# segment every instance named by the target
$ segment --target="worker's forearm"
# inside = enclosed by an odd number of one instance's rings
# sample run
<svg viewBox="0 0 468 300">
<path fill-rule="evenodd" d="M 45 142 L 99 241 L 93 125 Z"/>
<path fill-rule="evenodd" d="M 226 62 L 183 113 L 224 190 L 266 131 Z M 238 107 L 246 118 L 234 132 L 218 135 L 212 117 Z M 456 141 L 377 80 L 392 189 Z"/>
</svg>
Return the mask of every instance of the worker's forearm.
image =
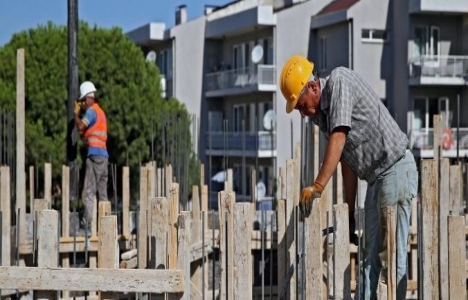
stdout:
<svg viewBox="0 0 468 300">
<path fill-rule="evenodd" d="M 346 199 L 348 206 L 349 215 L 353 217 L 354 217 L 355 205 L 356 194 L 357 186 L 357 177 L 355 174 L 346 162 L 342 161 L 342 174 Z"/>
<path fill-rule="evenodd" d="M 83 130 L 83 128 L 82 128 L 84 125 L 80 118 L 79 118 L 78 114 L 75 113 L 74 116 L 74 121 L 76 126 L 79 131 Z"/>
<path fill-rule="evenodd" d="M 346 131 L 336 130 L 330 136 L 327 147 L 323 163 L 321 167 L 318 175 L 315 181 L 320 184 L 324 188 L 335 171 L 340 160 L 341 156 L 346 140 Z"/>
</svg>

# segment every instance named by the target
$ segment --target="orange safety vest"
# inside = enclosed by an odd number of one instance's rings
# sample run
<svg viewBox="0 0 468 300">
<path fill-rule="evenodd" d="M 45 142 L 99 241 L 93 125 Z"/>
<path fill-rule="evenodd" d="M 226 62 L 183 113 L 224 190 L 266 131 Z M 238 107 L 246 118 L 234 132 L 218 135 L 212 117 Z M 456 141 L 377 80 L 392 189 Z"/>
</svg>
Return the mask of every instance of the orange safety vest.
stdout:
<svg viewBox="0 0 468 300">
<path fill-rule="evenodd" d="M 106 149 L 107 133 L 107 124 L 106 117 L 104 112 L 97 103 L 96 103 L 89 107 L 95 110 L 97 116 L 95 124 L 85 130 L 84 135 L 88 147 L 93 147 L 97 148 Z"/>
</svg>

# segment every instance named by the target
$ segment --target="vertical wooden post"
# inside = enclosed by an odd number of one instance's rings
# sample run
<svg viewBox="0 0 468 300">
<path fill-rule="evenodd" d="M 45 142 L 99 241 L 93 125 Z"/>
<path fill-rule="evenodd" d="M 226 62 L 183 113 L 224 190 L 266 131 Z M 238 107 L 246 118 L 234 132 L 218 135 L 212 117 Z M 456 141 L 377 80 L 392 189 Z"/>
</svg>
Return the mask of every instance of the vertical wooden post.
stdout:
<svg viewBox="0 0 468 300">
<path fill-rule="evenodd" d="M 141 269 L 145 269 L 147 266 L 147 240 L 148 230 L 147 226 L 148 198 L 147 188 L 148 184 L 148 169 L 145 167 L 140 167 L 140 208 L 139 217 L 138 240 L 138 267 Z"/>
<path fill-rule="evenodd" d="M 103 216 L 100 213 L 101 217 L 99 223 L 99 229 L 98 236 L 99 234 L 98 253 L 98 268 L 119 269 L 119 248 L 117 240 L 117 216 L 113 215 L 109 215 Z M 99 292 L 99 299 L 118 299 L 118 294 L 114 292 Z M 105 208 L 110 210 L 110 201 L 100 202 L 100 207 Z"/>
<path fill-rule="evenodd" d="M 256 171 L 257 170 L 253 169 L 251 171 L 251 186 L 252 204 L 253 204 L 251 207 L 252 212 L 251 212 L 253 217 L 255 214 L 257 202 L 258 195 L 257 194 L 257 184 L 256 177 L 257 179 Z"/>
<path fill-rule="evenodd" d="M 465 221 L 464 216 L 448 216 L 448 239 L 451 246 L 449 249 L 448 257 L 449 263 L 449 287 L 448 291 L 449 295 L 449 299 L 466 299 L 466 287 L 465 258 L 466 254 L 465 247 L 466 247 L 465 240 Z"/>
<path fill-rule="evenodd" d="M 279 170 L 279 176 L 281 180 L 280 181 L 280 194 L 279 199 L 286 199 L 286 170 L 284 167 L 280 167 Z"/>
<path fill-rule="evenodd" d="M 336 195 L 337 197 L 336 202 L 337 204 L 341 204 L 345 202 L 344 200 L 343 187 L 343 182 L 342 171 L 341 162 L 339 162 L 338 165 L 336 173 Z"/>
<path fill-rule="evenodd" d="M 169 269 L 176 268 L 177 262 L 177 222 L 179 211 L 179 183 L 172 183 L 172 188 L 170 194 L 170 199 L 169 206 L 170 210 L 169 217 L 169 225 L 170 227 L 169 232 L 170 236 L 169 253 Z"/>
<path fill-rule="evenodd" d="M 169 219 L 168 201 L 167 201 L 166 197 L 157 197 L 150 200 L 151 216 L 151 236 L 152 252 L 151 256 L 154 263 L 152 263 L 153 267 L 157 269 L 167 269 L 167 238 Z"/>
<path fill-rule="evenodd" d="M 172 181 L 173 172 L 172 167 L 171 165 L 167 165 L 165 169 L 165 184 L 166 182 L 165 191 L 165 195 L 168 200 L 169 202 L 171 198 L 170 194 L 172 189 L 172 185 L 173 179 Z"/>
<path fill-rule="evenodd" d="M 2 224 L 2 250 L 1 254 L 3 266 L 11 266 L 11 212 L 10 175 L 10 170 L 8 166 L 0 166 L 0 186 L 1 200 Z"/>
<path fill-rule="evenodd" d="M 58 229 L 58 213 L 54 210 L 44 210 L 39 212 L 38 213 L 38 258 L 37 256 L 38 267 L 54 268 L 58 267 L 59 240 Z M 56 291 L 37 291 L 37 299 L 56 299 Z"/>
<path fill-rule="evenodd" d="M 295 177 L 296 173 L 296 161 L 289 159 L 286 166 L 286 236 L 286 251 L 287 255 L 286 268 L 287 266 L 286 272 L 287 274 L 293 272 L 289 282 L 288 296 L 291 300 L 296 298 L 296 260 L 295 226 L 295 217 L 296 197 L 296 191 L 297 185 L 296 180 L 299 179 Z"/>
<path fill-rule="evenodd" d="M 462 202 L 461 204 L 462 198 L 462 186 L 461 173 L 461 169 L 459 165 L 451 165 L 449 173 L 450 181 L 449 186 L 450 184 L 450 210 L 454 216 L 463 215 Z M 445 177 L 444 175 L 440 177 Z"/>
<path fill-rule="evenodd" d="M 147 164 L 148 174 L 148 178 L 147 182 L 148 186 L 147 190 L 148 196 L 147 196 L 148 201 L 153 198 L 156 197 L 156 177 L 155 162 L 151 162 Z"/>
<path fill-rule="evenodd" d="M 70 181 L 70 171 L 68 166 L 62 165 L 62 198 L 61 229 L 62 230 L 61 237 L 70 237 L 70 198 L 69 193 L 70 189 L 69 185 Z M 70 264 L 69 259 L 69 253 L 65 253 L 61 255 L 62 268 L 69 268 Z M 63 298 L 69 298 L 69 291 L 63 291 Z"/>
<path fill-rule="evenodd" d="M 29 184 L 30 196 L 29 194 L 30 202 L 30 209 L 31 207 L 32 209 L 35 196 L 35 187 L 34 183 L 35 183 L 34 171 L 34 167 L 30 165 L 29 170 Z"/>
<path fill-rule="evenodd" d="M 387 271 L 387 300 L 396 300 L 396 294 L 397 282 L 396 275 L 397 271 L 396 254 L 397 245 L 396 242 L 396 225 L 397 221 L 396 217 L 396 207 L 388 206 L 387 208 L 386 206 L 387 222 L 387 259 L 388 266 Z"/>
<path fill-rule="evenodd" d="M 333 206 L 334 220 L 334 225 L 335 231 L 333 236 L 335 241 L 334 254 L 335 258 L 334 271 L 335 278 L 334 287 L 334 295 L 336 299 L 348 299 L 351 297 L 350 282 L 350 263 L 349 240 L 349 228 L 348 205 L 346 204 L 338 204 Z"/>
<path fill-rule="evenodd" d="M 438 166 L 440 158 L 442 155 L 441 151 L 442 137 L 443 126 L 442 121 L 442 116 L 440 115 L 434 115 L 433 118 L 433 140 L 434 158 L 435 162 L 436 160 L 436 165 Z"/>
<path fill-rule="evenodd" d="M 204 164 L 200 164 L 200 192 L 204 184 L 205 180 L 205 168 Z"/>
<path fill-rule="evenodd" d="M 422 185 L 421 189 L 422 195 L 422 227 L 423 243 L 422 247 L 423 251 L 423 268 L 424 272 L 422 282 L 424 289 L 424 299 L 439 299 L 439 278 L 438 249 L 439 245 L 438 232 L 438 227 L 433 225 L 438 223 L 437 177 L 436 162 L 433 160 L 423 160 L 421 165 L 422 177 L 421 181 Z"/>
<path fill-rule="evenodd" d="M 130 239 L 130 183 L 130 175 L 129 168 L 128 166 L 124 166 L 122 170 L 122 233 L 123 235 L 126 239 Z"/>
<path fill-rule="evenodd" d="M 449 299 L 448 290 L 448 250 L 447 227 L 447 218 L 450 213 L 450 205 L 451 201 L 450 196 L 450 176 L 440 176 L 439 195 L 440 195 L 439 208 L 439 269 L 440 287 L 441 299 Z M 450 162 L 448 158 L 442 158 L 440 161 L 440 174 L 450 174 Z"/>
<path fill-rule="evenodd" d="M 285 225 L 286 219 L 286 200 L 280 199 L 277 204 L 277 247 L 278 275 L 278 293 L 280 293 L 283 288 L 285 281 L 287 271 L 286 256 L 286 223 Z"/>
<path fill-rule="evenodd" d="M 313 202 L 311 215 L 304 220 L 304 226 L 306 241 L 305 243 L 306 247 L 304 250 L 306 254 L 305 258 L 306 262 L 306 285 L 304 293 L 305 293 L 305 299 L 323 299 L 322 279 L 323 275 L 322 265 L 323 267 L 322 248 L 322 226 L 320 206 L 320 199 L 317 199 Z"/>
<path fill-rule="evenodd" d="M 190 263 L 189 259 L 190 243 L 189 239 L 190 227 L 190 212 L 184 211 L 178 216 L 178 220 L 176 221 L 178 229 L 177 244 L 177 263 L 175 267 L 180 270 L 185 270 L 185 288 L 184 293 L 171 294 L 167 295 L 169 300 L 176 300 L 181 299 L 190 300 Z"/>
<path fill-rule="evenodd" d="M 233 191 L 233 170 L 231 169 L 229 169 L 225 171 L 226 173 L 226 180 L 224 184 L 224 190 L 227 191 Z"/>
<path fill-rule="evenodd" d="M 163 175 L 162 168 L 158 168 L 157 171 L 157 197 L 167 196 L 164 194 L 163 183 L 164 180 Z"/>
<path fill-rule="evenodd" d="M 26 187 L 25 164 L 25 62 L 24 49 L 17 49 L 17 70 L 16 93 L 16 211 L 20 209 L 19 220 L 20 228 L 18 228 L 20 237 L 19 239 L 20 243 L 24 243 L 26 240 Z"/>
<path fill-rule="evenodd" d="M 202 195 L 201 202 L 201 211 L 208 212 L 208 187 L 205 183 L 205 185 L 203 185 L 201 195 Z M 207 216 L 207 214 L 204 215 Z"/>
<path fill-rule="evenodd" d="M 233 299 L 233 290 L 232 286 L 233 282 L 233 270 L 234 266 L 233 255 L 233 245 L 234 241 L 233 239 L 234 221 L 233 214 L 235 202 L 235 193 L 231 191 L 222 191 L 218 193 L 218 199 L 219 203 L 218 207 L 219 217 L 219 237 L 220 261 L 219 259 L 220 267 L 220 290 L 219 294 L 221 299 Z"/>
<path fill-rule="evenodd" d="M 44 198 L 49 204 L 49 208 L 52 204 L 52 167 L 51 163 L 45 163 L 44 168 Z"/>
<path fill-rule="evenodd" d="M 191 244 L 192 246 L 200 242 L 202 239 L 201 233 L 202 229 L 201 212 L 200 205 L 199 190 L 197 185 L 192 185 L 192 220 L 191 235 L 190 233 L 191 239 Z M 201 289 L 203 280 L 202 267 L 202 261 L 198 260 L 191 263 L 192 273 L 191 279 L 193 284 L 198 288 Z M 206 245 L 202 244 L 202 248 Z"/>
<path fill-rule="evenodd" d="M 250 203 L 237 203 L 234 207 L 234 229 L 235 227 L 234 236 L 234 253 L 232 254 L 234 257 L 234 278 L 233 287 L 234 299 L 252 299 L 252 258 L 251 233 L 253 228 L 252 223 Z"/>
</svg>

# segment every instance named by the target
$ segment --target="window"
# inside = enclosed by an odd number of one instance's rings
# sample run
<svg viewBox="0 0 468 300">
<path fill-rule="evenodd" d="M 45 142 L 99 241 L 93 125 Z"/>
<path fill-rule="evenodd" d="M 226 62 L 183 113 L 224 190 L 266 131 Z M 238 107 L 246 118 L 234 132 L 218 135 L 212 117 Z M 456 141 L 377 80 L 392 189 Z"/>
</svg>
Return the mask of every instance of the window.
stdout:
<svg viewBox="0 0 468 300">
<path fill-rule="evenodd" d="M 387 41 L 387 34 L 385 30 L 369 29 L 362 29 L 362 41 L 365 42 L 372 42 L 381 43 Z"/>
<path fill-rule="evenodd" d="M 233 128 L 235 132 L 242 132 L 242 123 L 244 120 L 245 124 L 245 131 L 249 131 L 250 129 L 250 122 L 249 124 L 250 116 L 250 105 L 242 104 L 238 104 L 233 106 Z"/>
<path fill-rule="evenodd" d="M 413 51 L 414 57 L 419 58 L 422 56 L 432 56 L 437 59 L 440 54 L 440 31 L 439 27 L 433 26 L 421 26 L 415 27 L 414 42 L 414 49 Z"/>
<path fill-rule="evenodd" d="M 321 37 L 320 40 L 320 64 L 321 70 L 325 70 L 327 67 L 327 41 L 326 37 Z"/>
<path fill-rule="evenodd" d="M 160 73 L 166 77 L 166 79 L 171 79 L 172 77 L 172 49 L 167 49 L 159 52 L 159 54 L 157 57 L 157 65 L 160 71 Z"/>
</svg>

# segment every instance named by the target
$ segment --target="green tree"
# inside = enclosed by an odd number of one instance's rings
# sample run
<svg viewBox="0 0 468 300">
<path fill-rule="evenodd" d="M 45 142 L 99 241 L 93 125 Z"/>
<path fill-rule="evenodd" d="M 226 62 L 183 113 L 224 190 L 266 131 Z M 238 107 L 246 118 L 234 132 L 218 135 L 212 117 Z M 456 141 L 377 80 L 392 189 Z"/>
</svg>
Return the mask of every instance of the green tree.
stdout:
<svg viewBox="0 0 468 300">
<path fill-rule="evenodd" d="M 185 128 L 177 133 L 189 138 L 189 116 L 185 107 L 175 99 L 166 100 L 161 97 L 161 89 L 158 68 L 153 64 L 147 63 L 141 50 L 123 34 L 120 28 L 105 29 L 91 26 L 81 21 L 79 31 L 79 82 L 89 80 L 96 84 L 98 101 L 106 113 L 108 121 L 108 149 L 111 162 L 119 166 L 130 165 L 132 195 L 138 195 L 139 165 L 151 159 L 151 145 L 165 145 L 160 134 L 162 126 L 154 116 L 156 112 L 163 115 L 176 115 L 185 122 Z M 65 26 L 49 24 L 15 34 L 7 45 L 0 47 L 0 107 L 14 110 L 15 100 L 16 62 L 16 51 L 20 48 L 25 48 L 26 75 L 26 164 L 38 166 L 41 171 L 44 162 L 51 161 L 53 165 L 54 184 L 60 184 L 61 167 L 66 161 L 67 72 L 67 30 Z M 184 149 L 186 157 L 190 159 L 192 168 L 198 167 L 190 147 Z M 85 153 L 85 145 L 80 141 L 80 153 Z M 158 166 L 163 162 L 158 157 Z M 160 146 L 155 150 L 162 151 Z"/>
</svg>

